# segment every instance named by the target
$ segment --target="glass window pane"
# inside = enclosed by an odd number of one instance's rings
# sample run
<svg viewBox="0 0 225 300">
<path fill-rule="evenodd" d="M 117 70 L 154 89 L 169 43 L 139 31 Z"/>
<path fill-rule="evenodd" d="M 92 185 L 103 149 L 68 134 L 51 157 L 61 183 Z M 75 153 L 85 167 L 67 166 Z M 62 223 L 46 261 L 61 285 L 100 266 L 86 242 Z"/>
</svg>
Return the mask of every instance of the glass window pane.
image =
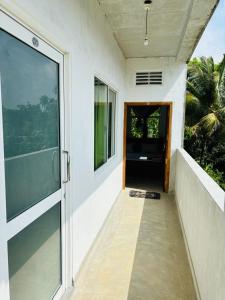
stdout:
<svg viewBox="0 0 225 300">
<path fill-rule="evenodd" d="M 130 109 L 128 106 L 128 112 L 127 116 L 128 120 L 128 127 L 127 129 L 129 138 L 140 139 L 144 137 L 144 120 L 141 115 L 142 114 L 138 114 L 136 110 L 134 108 L 130 107 Z"/>
<path fill-rule="evenodd" d="M 60 179 L 59 116 L 59 77 L 58 64 L 17 39 L 0 29 L 0 65 L 3 119 L 4 141 L 5 167 L 6 190 L 7 212 L 7 219 L 10 220 L 25 210 L 56 191 L 60 188 Z"/>
<path fill-rule="evenodd" d="M 61 253 L 60 204 L 57 204 L 10 240 L 8 242 L 8 252 L 10 296 L 10 300 L 50 300 L 61 285 L 62 280 L 61 275 Z"/>
<path fill-rule="evenodd" d="M 112 157 L 115 153 L 115 121 L 116 103 L 116 93 L 113 91 L 109 89 L 108 109 L 108 158 Z"/>
<path fill-rule="evenodd" d="M 160 116 L 161 110 L 159 107 L 156 111 L 151 114 L 147 120 L 147 130 L 148 128 L 147 137 L 150 138 L 159 138 L 160 136 Z"/>
<path fill-rule="evenodd" d="M 95 169 L 96 169 L 105 163 L 107 159 L 107 117 L 108 113 L 107 108 L 107 86 L 102 82 L 96 78 L 95 79 L 95 121 L 94 119 L 95 125 L 94 124 L 95 132 L 95 137 L 94 135 L 95 143 L 94 164 Z"/>
</svg>

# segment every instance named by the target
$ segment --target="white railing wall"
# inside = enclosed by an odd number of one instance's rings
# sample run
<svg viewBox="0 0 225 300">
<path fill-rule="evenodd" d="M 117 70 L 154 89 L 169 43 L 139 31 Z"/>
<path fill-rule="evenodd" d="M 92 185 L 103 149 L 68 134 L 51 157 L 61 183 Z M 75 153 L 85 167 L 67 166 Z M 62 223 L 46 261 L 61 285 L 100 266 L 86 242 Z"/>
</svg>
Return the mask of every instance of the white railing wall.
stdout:
<svg viewBox="0 0 225 300">
<path fill-rule="evenodd" d="M 192 158 L 184 149 L 178 149 L 176 157 L 177 162 L 176 167 L 175 194 L 179 213 L 187 248 L 192 266 L 192 267 L 200 300 L 225 300 L 225 224 L 224 203 L 225 193 Z"/>
</svg>

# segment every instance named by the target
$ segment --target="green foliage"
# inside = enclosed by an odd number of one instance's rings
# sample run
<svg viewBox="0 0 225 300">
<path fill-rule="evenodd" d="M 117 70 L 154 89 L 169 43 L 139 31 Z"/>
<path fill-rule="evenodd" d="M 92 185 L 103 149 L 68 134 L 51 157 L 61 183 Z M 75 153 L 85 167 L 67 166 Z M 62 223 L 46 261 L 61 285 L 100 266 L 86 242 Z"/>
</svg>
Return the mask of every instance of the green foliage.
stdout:
<svg viewBox="0 0 225 300">
<path fill-rule="evenodd" d="M 159 134 L 160 118 L 160 109 L 158 109 L 152 114 L 151 114 L 147 120 L 148 139 L 149 138 L 159 138 Z"/>
<path fill-rule="evenodd" d="M 205 166 L 204 169 L 221 187 L 225 190 L 224 173 L 214 168 L 213 164 L 209 164 Z"/>
<path fill-rule="evenodd" d="M 186 103 L 186 117 L 184 147 L 218 184 L 225 190 L 225 141 L 224 137 L 225 133 L 225 55 L 221 63 L 217 65 L 214 62 L 212 57 L 207 58 L 203 57 L 193 59 L 188 66 L 187 86 Z"/>
<path fill-rule="evenodd" d="M 142 118 L 138 118 L 135 113 L 133 109 L 131 109 L 131 131 L 132 137 L 137 138 L 141 138 L 143 137 L 143 133 L 144 119 Z"/>
<path fill-rule="evenodd" d="M 193 129 L 190 127 L 186 125 L 185 124 L 184 139 L 187 140 L 191 140 L 191 139 L 193 136 Z"/>
<path fill-rule="evenodd" d="M 159 138 L 159 118 L 151 117 L 149 118 L 148 118 L 147 122 L 148 134 L 148 138 Z"/>
</svg>

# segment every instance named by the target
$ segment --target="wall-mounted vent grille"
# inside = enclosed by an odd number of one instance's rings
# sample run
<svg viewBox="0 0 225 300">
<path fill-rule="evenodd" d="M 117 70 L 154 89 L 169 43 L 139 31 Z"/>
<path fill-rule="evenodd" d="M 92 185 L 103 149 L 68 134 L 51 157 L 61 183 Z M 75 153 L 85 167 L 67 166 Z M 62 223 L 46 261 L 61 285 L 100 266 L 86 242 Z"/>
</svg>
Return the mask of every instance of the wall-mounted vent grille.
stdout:
<svg viewBox="0 0 225 300">
<path fill-rule="evenodd" d="M 136 75 L 136 85 L 161 85 L 162 83 L 162 72 L 137 72 Z"/>
</svg>

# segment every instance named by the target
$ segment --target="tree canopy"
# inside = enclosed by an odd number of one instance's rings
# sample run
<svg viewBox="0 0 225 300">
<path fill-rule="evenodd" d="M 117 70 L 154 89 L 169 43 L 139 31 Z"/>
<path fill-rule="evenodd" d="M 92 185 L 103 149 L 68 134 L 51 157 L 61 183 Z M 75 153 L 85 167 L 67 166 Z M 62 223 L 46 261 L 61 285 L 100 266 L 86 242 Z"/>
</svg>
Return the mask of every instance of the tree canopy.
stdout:
<svg viewBox="0 0 225 300">
<path fill-rule="evenodd" d="M 206 58 L 207 57 L 195 58 L 189 62 L 188 66 L 187 81 L 186 104 L 185 140 L 184 144 L 186 149 L 195 159 L 224 190 L 225 188 L 225 143 L 224 139 L 225 131 L 225 55 L 220 64 L 215 64 L 215 63 L 212 57 Z"/>
</svg>

